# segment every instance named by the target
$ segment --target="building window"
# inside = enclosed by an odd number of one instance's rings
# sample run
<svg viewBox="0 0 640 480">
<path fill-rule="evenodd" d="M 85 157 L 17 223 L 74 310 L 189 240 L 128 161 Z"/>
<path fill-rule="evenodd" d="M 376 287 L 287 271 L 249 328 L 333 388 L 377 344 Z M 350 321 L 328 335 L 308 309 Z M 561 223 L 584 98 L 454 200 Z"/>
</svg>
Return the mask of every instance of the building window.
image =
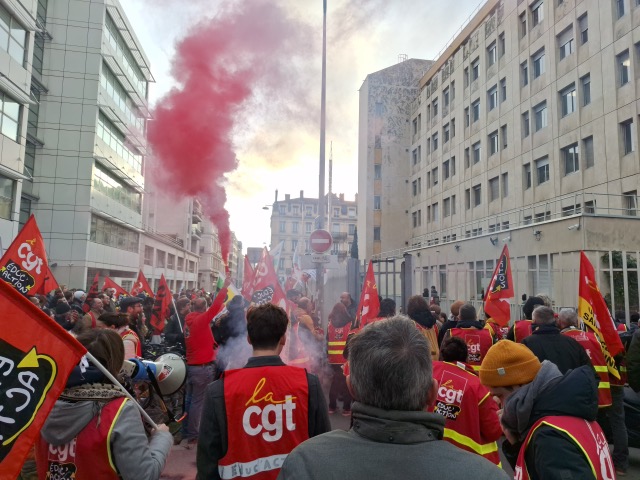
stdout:
<svg viewBox="0 0 640 480">
<path fill-rule="evenodd" d="M 417 149 L 414 149 L 412 153 L 412 159 L 413 165 L 417 165 L 419 160 L 418 156 L 418 152 Z"/>
<path fill-rule="evenodd" d="M 451 81 L 450 87 L 451 91 L 451 100 L 453 101 L 455 98 L 455 81 Z"/>
<path fill-rule="evenodd" d="M 18 142 L 20 120 L 22 108 L 20 104 L 1 92 L 0 93 L 0 132 L 5 136 L 16 142 Z M 2 26 L 2 22 L 0 19 L 0 26 Z M 0 28 L 0 32 L 3 32 L 2 28 Z"/>
<path fill-rule="evenodd" d="M 292 222 L 292 233 L 297 234 L 298 232 L 299 225 L 297 221 L 293 221 L 295 222 Z"/>
<path fill-rule="evenodd" d="M 125 88 L 122 84 L 120 79 L 113 73 L 106 63 L 103 62 L 100 77 L 100 83 L 102 87 L 109 96 L 122 111 L 125 115 L 126 119 L 140 131 L 144 130 L 145 120 L 138 113 L 138 108 Z"/>
<path fill-rule="evenodd" d="M 589 136 L 582 140 L 582 148 L 583 152 L 585 169 L 589 168 L 594 166 L 594 155 L 593 136 Z"/>
<path fill-rule="evenodd" d="M 438 133 L 434 133 L 432 137 L 433 149 L 433 151 L 436 151 L 438 148 Z"/>
<path fill-rule="evenodd" d="M 537 185 L 539 185 L 549 181 L 550 177 L 549 162 L 548 157 L 544 157 L 535 161 L 537 181 Z"/>
<path fill-rule="evenodd" d="M 620 124 L 622 146 L 623 154 L 626 155 L 634 151 L 633 125 L 633 121 L 634 120 L 630 119 Z"/>
<path fill-rule="evenodd" d="M 496 63 L 497 59 L 497 46 L 495 41 L 491 43 L 487 49 L 487 59 L 488 67 L 490 67 Z"/>
<path fill-rule="evenodd" d="M 451 138 L 455 137 L 455 118 L 452 118 L 450 124 L 451 122 Z"/>
<path fill-rule="evenodd" d="M 489 146 L 489 155 L 493 155 L 499 151 L 499 143 L 498 132 L 497 130 L 493 132 L 488 136 Z"/>
<path fill-rule="evenodd" d="M 527 111 L 522 114 L 522 124 L 523 138 L 525 138 L 529 136 L 530 132 L 530 125 L 529 112 Z"/>
<path fill-rule="evenodd" d="M 446 87 L 443 91 L 443 103 L 444 107 L 448 107 L 450 102 L 450 100 L 449 87 Z"/>
<path fill-rule="evenodd" d="M 184 271 L 184 258 L 182 257 L 178 257 L 177 262 L 177 270 L 180 271 Z"/>
<path fill-rule="evenodd" d="M 311 233 L 312 231 L 312 223 L 310 222 L 305 222 L 305 233 Z"/>
<path fill-rule="evenodd" d="M 532 184 L 531 166 L 530 163 L 527 163 L 523 165 L 523 187 L 525 190 L 531 188 Z"/>
<path fill-rule="evenodd" d="M 463 74 L 464 82 L 464 86 L 466 89 L 469 85 L 470 81 L 469 72 L 469 68 L 465 66 Z"/>
<path fill-rule="evenodd" d="M 465 204 L 466 210 L 469 210 L 471 207 L 471 196 L 470 189 L 466 189 L 465 192 Z"/>
<path fill-rule="evenodd" d="M 374 195 L 374 210 L 381 210 L 381 199 L 380 195 Z"/>
<path fill-rule="evenodd" d="M 519 16 L 519 22 L 520 38 L 524 38 L 527 34 L 527 14 L 528 13 L 524 12 Z"/>
<path fill-rule="evenodd" d="M 578 28 L 580 32 L 580 45 L 584 44 L 588 42 L 588 15 L 589 14 L 585 13 L 578 20 Z"/>
<path fill-rule="evenodd" d="M 373 236 L 374 241 L 380 241 L 381 237 L 380 231 L 380 227 L 374 227 L 373 230 Z"/>
<path fill-rule="evenodd" d="M 437 222 L 438 220 L 439 215 L 438 214 L 438 203 L 436 203 L 431 206 L 431 222 Z"/>
<path fill-rule="evenodd" d="M 531 12 L 532 26 L 535 27 L 543 21 L 544 17 L 544 6 L 543 1 L 540 0 L 531 6 Z"/>
<path fill-rule="evenodd" d="M 623 193 L 623 198 L 624 214 L 630 216 L 637 216 L 637 207 L 638 203 L 637 194 L 637 190 L 633 190 L 635 191 L 631 191 Z"/>
<path fill-rule="evenodd" d="M 450 137 L 450 128 L 449 123 L 448 123 L 443 126 L 443 144 L 445 144 L 449 141 Z"/>
<path fill-rule="evenodd" d="M 560 92 L 561 108 L 561 112 L 562 118 L 570 114 L 575 112 L 576 108 L 576 97 L 575 84 L 572 84 Z"/>
<path fill-rule="evenodd" d="M 564 172 L 565 176 L 572 173 L 579 171 L 579 148 L 577 143 L 565 147 L 561 151 L 561 155 L 563 160 L 564 166 Z"/>
<path fill-rule="evenodd" d="M 580 78 L 582 94 L 582 105 L 585 106 L 591 104 L 590 77 L 590 73 Z"/>
<path fill-rule="evenodd" d="M 421 189 L 422 191 L 421 187 L 422 183 L 421 181 L 421 177 L 419 177 L 417 181 L 418 181 L 418 194 L 421 194 Z"/>
<path fill-rule="evenodd" d="M 92 215 L 91 219 L 90 236 L 90 241 L 96 243 L 123 250 L 136 253 L 139 252 L 139 233 L 128 229 L 120 225 L 97 216 Z"/>
<path fill-rule="evenodd" d="M 450 160 L 445 160 L 442 165 L 443 171 L 443 181 L 449 178 L 450 176 Z"/>
<path fill-rule="evenodd" d="M 450 168 L 451 176 L 455 176 L 456 172 L 456 161 L 455 156 L 450 158 Z"/>
<path fill-rule="evenodd" d="M 562 32 L 557 36 L 557 42 L 559 50 L 559 56 L 561 60 L 573 53 L 574 49 L 574 42 L 572 26 L 570 26 Z"/>
<path fill-rule="evenodd" d="M 6 9 L 0 6 L 0 47 L 9 53 L 11 57 L 21 65 L 23 65 L 25 60 L 26 36 L 26 31 L 9 13 Z"/>
<path fill-rule="evenodd" d="M 22 228 L 27 222 L 31 215 L 31 199 L 21 195 L 19 215 L 19 227 Z"/>
<path fill-rule="evenodd" d="M 625 11 L 625 0 L 614 0 L 615 5 L 616 13 L 618 19 L 624 16 L 626 12 Z"/>
<path fill-rule="evenodd" d="M 417 194 L 417 180 L 414 180 L 412 183 L 412 192 L 413 196 L 416 196 Z"/>
<path fill-rule="evenodd" d="M 473 150 L 473 163 L 476 164 L 480 162 L 481 150 L 481 142 L 477 142 L 472 146 Z"/>
<path fill-rule="evenodd" d="M 472 82 L 478 79 L 479 75 L 479 58 L 476 58 L 471 64 L 471 80 Z"/>
<path fill-rule="evenodd" d="M 490 179 L 488 183 L 489 197 L 489 202 L 499 199 L 499 177 L 497 176 L 495 177 Z"/>
<path fill-rule="evenodd" d="M 160 250 L 156 250 L 156 267 L 161 268 L 165 268 L 165 264 L 166 252 Z"/>
<path fill-rule="evenodd" d="M 480 184 L 473 186 L 473 203 L 474 207 L 479 206 L 481 203 L 481 186 Z"/>
<path fill-rule="evenodd" d="M 547 112 L 546 101 L 544 101 L 534 107 L 535 121 L 535 130 L 536 132 L 547 126 Z"/>
<path fill-rule="evenodd" d="M 537 52 L 532 56 L 533 74 L 533 79 L 537 78 L 545 72 L 545 52 L 543 48 Z"/>
<path fill-rule="evenodd" d="M 96 162 L 93 174 L 92 184 L 94 189 L 119 203 L 124 206 L 138 213 L 141 213 L 141 194 L 127 186 L 126 184 L 111 176 L 101 165 Z"/>
<path fill-rule="evenodd" d="M 100 111 L 98 118 L 97 134 L 103 141 L 132 167 L 134 168 L 137 173 L 142 173 L 142 156 L 136 151 L 134 147 L 130 147 L 124 134 Z"/>
<path fill-rule="evenodd" d="M 498 95 L 497 86 L 494 85 L 487 93 L 488 105 L 488 110 L 490 111 L 497 107 L 498 103 Z"/>
<path fill-rule="evenodd" d="M 416 211 L 414 212 L 412 212 L 412 222 L 413 228 L 419 227 L 418 226 L 418 212 Z"/>
<path fill-rule="evenodd" d="M 438 98 L 435 98 L 432 103 L 433 117 L 436 117 L 438 114 Z"/>
<path fill-rule="evenodd" d="M 470 151 L 468 147 L 466 149 L 465 147 L 464 157 L 465 169 L 470 167 Z"/>
<path fill-rule="evenodd" d="M 502 140 L 502 147 L 503 149 L 507 148 L 508 143 L 507 126 L 508 125 L 505 125 L 501 126 L 500 132 Z"/>
<path fill-rule="evenodd" d="M 434 167 L 431 173 L 433 183 L 433 187 L 434 186 L 438 184 L 438 167 Z"/>
<path fill-rule="evenodd" d="M 377 179 L 381 179 L 382 164 L 375 164 L 374 167 L 374 179 L 379 180 Z"/>
<path fill-rule="evenodd" d="M 356 225 L 354 224 L 348 224 L 348 234 L 350 235 L 354 235 L 355 233 Z"/>
<path fill-rule="evenodd" d="M 472 119 L 473 123 L 474 123 L 479 120 L 480 114 L 480 101 L 479 99 L 474 102 L 473 102 L 471 106 L 472 108 Z"/>
<path fill-rule="evenodd" d="M 506 101 L 507 97 L 507 87 L 506 78 L 504 78 L 500 80 L 500 88 L 501 102 L 502 102 Z"/>
<path fill-rule="evenodd" d="M 280 221 L 279 226 L 279 233 L 285 233 L 286 231 L 286 222 L 284 221 Z"/>
<path fill-rule="evenodd" d="M 469 127 L 470 123 L 470 118 L 469 107 L 467 107 L 464 109 L 465 121 L 465 127 Z"/>
<path fill-rule="evenodd" d="M 505 34 L 503 31 L 498 37 L 498 54 L 499 58 L 501 58 L 505 55 L 506 51 L 506 47 Z"/>
<path fill-rule="evenodd" d="M 501 177 L 502 179 L 502 197 L 504 198 L 508 196 L 508 173 L 503 173 Z"/>
<path fill-rule="evenodd" d="M 621 53 L 616 56 L 616 60 L 618 76 L 618 83 L 620 87 L 628 83 L 630 79 L 630 61 L 629 50 L 627 49 Z"/>
<path fill-rule="evenodd" d="M 443 218 L 449 217 L 451 214 L 451 199 L 450 197 L 443 200 Z"/>
<path fill-rule="evenodd" d="M 521 84 L 523 87 L 527 85 L 528 85 L 528 61 L 526 60 L 520 65 L 521 79 Z"/>
<path fill-rule="evenodd" d="M 0 218 L 11 220 L 13 208 L 14 180 L 0 175 Z"/>
<path fill-rule="evenodd" d="M 144 255 L 144 265 L 153 266 L 153 264 L 154 248 L 149 246 L 145 246 Z"/>
</svg>

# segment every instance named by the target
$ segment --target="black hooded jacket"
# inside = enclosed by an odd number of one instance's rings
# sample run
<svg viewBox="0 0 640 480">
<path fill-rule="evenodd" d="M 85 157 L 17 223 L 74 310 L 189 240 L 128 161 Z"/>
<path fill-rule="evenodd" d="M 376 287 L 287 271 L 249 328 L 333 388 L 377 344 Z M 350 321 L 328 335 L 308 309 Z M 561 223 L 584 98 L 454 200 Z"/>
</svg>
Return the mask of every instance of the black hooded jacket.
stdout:
<svg viewBox="0 0 640 480">
<path fill-rule="evenodd" d="M 522 438 L 539 419 L 549 416 L 572 416 L 591 421 L 596 420 L 598 412 L 598 378 L 591 366 L 583 366 L 550 380 L 534 399 L 533 405 L 529 413 L 526 429 L 520 433 Z M 555 478 L 562 479 L 577 479 L 594 478 L 590 466 L 581 450 L 566 434 L 544 424 L 536 430 L 531 439 L 525 454 L 525 460 L 531 480 L 538 480 Z M 503 451 L 511 466 L 515 466 L 521 443 L 514 445 L 505 440 L 503 444 Z M 509 405 L 508 399 L 505 405 Z"/>
</svg>

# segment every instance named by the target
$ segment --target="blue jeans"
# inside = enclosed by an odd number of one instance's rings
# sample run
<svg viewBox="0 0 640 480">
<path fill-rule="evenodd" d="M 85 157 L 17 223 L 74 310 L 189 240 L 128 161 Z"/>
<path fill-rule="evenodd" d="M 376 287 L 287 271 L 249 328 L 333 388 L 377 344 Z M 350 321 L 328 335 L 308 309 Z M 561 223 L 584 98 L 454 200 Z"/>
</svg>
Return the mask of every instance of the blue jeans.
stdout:
<svg viewBox="0 0 640 480">
<path fill-rule="evenodd" d="M 187 366 L 187 379 L 185 403 L 185 409 L 187 413 L 183 432 L 183 439 L 190 440 L 198 439 L 200 420 L 206 387 L 214 380 L 215 372 L 215 366 L 212 364 L 203 366 Z"/>
</svg>

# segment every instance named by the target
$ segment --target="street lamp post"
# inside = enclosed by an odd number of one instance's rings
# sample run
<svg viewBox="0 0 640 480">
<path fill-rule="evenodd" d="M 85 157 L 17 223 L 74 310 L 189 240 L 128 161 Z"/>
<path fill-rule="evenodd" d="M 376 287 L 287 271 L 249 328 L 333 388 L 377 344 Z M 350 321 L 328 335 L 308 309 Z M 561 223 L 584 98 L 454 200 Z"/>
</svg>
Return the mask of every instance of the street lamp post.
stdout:
<svg viewBox="0 0 640 480">
<path fill-rule="evenodd" d="M 322 229 L 324 228 L 326 208 L 325 187 L 325 136 L 326 114 L 326 22 L 327 0 L 323 0 L 323 29 L 322 52 L 322 72 L 321 95 L 321 114 L 320 137 L 319 179 L 319 223 L 318 227 Z M 316 284 L 318 292 L 318 298 L 317 313 L 324 328 L 325 324 L 323 315 L 324 299 L 324 272 L 322 263 L 316 263 Z"/>
</svg>

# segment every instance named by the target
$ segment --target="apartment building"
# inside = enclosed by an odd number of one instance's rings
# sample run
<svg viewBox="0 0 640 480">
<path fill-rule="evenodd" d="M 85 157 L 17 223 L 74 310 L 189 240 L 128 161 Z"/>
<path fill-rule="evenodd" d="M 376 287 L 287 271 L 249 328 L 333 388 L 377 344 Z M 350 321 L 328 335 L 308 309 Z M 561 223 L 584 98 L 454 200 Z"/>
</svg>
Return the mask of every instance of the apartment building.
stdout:
<svg viewBox="0 0 640 480">
<path fill-rule="evenodd" d="M 419 92 L 418 83 L 433 62 L 423 60 L 401 58 L 398 64 L 368 75 L 359 90 L 359 129 L 358 162 L 359 173 L 358 184 L 358 232 L 360 239 L 358 247 L 360 258 L 369 258 L 374 254 L 405 247 L 410 239 L 410 231 L 405 228 L 408 214 L 406 206 L 410 200 L 408 180 L 410 167 L 406 159 L 415 132 L 411 132 L 409 122 L 411 107 Z M 422 155 L 419 144 L 415 149 L 414 155 Z"/>
<path fill-rule="evenodd" d="M 317 218 L 319 214 L 317 198 L 306 198 L 302 189 L 298 198 L 291 198 L 291 194 L 285 194 L 284 200 L 278 200 L 278 192 L 276 191 L 275 201 L 272 205 L 271 222 L 271 250 L 275 249 L 283 241 L 283 246 L 277 268 L 277 273 L 282 279 L 292 272 L 294 251 L 299 255 L 312 253 L 309 244 L 309 236 L 317 227 Z M 344 261 L 349 254 L 358 219 L 357 210 L 357 195 L 354 201 L 345 200 L 344 194 L 333 194 L 327 194 L 327 210 L 325 228 L 332 234 L 333 244 L 329 253 L 338 257 L 338 261 Z"/>
<path fill-rule="evenodd" d="M 218 236 L 217 230 L 210 220 L 205 218 L 202 224 L 202 235 L 200 247 L 200 260 L 198 264 L 198 286 L 210 292 L 215 289 L 219 276 L 220 272 L 224 272 L 224 265 L 221 254 L 221 247 Z"/>
<path fill-rule="evenodd" d="M 435 284 L 443 299 L 481 300 L 503 245 L 509 245 L 516 294 L 549 293 L 557 306 L 576 306 L 580 250 L 585 250 L 596 268 L 602 290 L 608 294 L 615 309 L 637 308 L 640 225 L 637 218 L 637 188 L 640 178 L 640 161 L 637 148 L 640 81 L 640 7 L 635 0 L 596 1 L 488 0 L 420 80 L 420 92 L 410 119 L 415 134 L 409 155 L 411 198 L 406 207 L 411 214 L 404 227 L 411 233 L 410 245 L 401 252 L 408 260 L 413 293 Z M 414 162 L 411 157 L 416 150 L 422 152 Z"/>
</svg>

